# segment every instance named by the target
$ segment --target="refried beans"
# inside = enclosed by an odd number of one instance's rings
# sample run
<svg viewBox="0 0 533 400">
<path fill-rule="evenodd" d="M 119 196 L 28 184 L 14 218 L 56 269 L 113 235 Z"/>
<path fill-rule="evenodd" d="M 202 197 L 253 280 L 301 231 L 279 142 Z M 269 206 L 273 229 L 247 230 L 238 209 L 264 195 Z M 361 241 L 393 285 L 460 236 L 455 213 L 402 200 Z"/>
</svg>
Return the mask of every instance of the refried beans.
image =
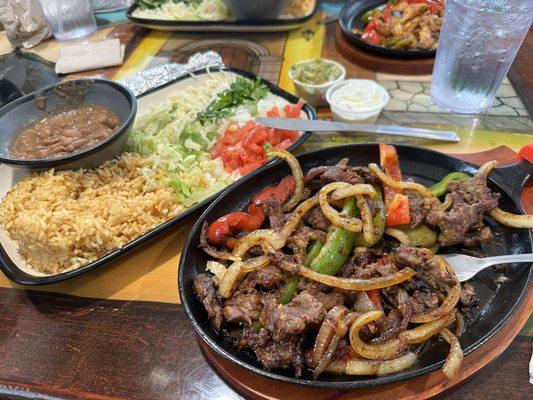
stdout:
<svg viewBox="0 0 533 400">
<path fill-rule="evenodd" d="M 118 117 L 113 111 L 104 106 L 96 104 L 86 104 L 77 108 L 47 115 L 43 118 L 21 130 L 13 140 L 10 146 L 10 154 L 13 158 L 29 160 L 53 158 L 76 152 L 94 145 L 110 136 L 120 124 Z"/>
</svg>

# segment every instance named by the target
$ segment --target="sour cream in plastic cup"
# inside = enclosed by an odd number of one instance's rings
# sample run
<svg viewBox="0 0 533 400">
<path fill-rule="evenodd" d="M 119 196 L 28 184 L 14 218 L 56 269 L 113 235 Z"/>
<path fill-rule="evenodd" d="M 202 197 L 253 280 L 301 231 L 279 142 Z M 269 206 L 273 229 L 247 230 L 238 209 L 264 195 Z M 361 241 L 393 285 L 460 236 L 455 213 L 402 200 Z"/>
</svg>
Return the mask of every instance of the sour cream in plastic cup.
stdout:
<svg viewBox="0 0 533 400">
<path fill-rule="evenodd" d="M 366 79 L 350 79 L 337 83 L 329 88 L 326 94 L 326 99 L 332 110 L 333 120 L 337 121 L 359 123 L 374 124 L 381 111 L 389 101 L 390 97 L 386 89 L 372 80 Z"/>
</svg>

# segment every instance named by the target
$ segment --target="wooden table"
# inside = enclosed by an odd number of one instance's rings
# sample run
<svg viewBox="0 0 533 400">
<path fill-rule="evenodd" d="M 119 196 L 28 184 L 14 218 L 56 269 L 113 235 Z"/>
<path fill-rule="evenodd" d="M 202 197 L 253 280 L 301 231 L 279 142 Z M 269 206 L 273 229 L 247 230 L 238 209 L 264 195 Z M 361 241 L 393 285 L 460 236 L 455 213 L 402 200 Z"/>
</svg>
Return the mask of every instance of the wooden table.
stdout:
<svg viewBox="0 0 533 400">
<path fill-rule="evenodd" d="M 176 286 L 176 269 L 182 244 L 196 216 L 158 241 L 142 248 L 123 260 L 65 283 L 38 288 L 23 288 L 13 284 L 0 274 L 0 398 L 89 399 L 236 399 L 242 397 L 218 375 L 202 353 L 179 302 Z M 416 93 L 404 102 L 393 103 L 380 117 L 382 121 L 417 126 L 452 126 L 460 131 L 462 142 L 458 145 L 419 144 L 467 158 L 480 151 L 491 151 L 510 160 L 521 146 L 533 140 L 533 123 L 524 106 L 530 107 L 533 96 L 533 82 L 529 76 L 533 59 L 533 32 L 530 32 L 509 76 L 523 102 L 512 100 L 516 108 L 507 107 L 508 98 L 517 99 L 511 86 L 502 92 L 500 103 L 504 108 L 473 117 L 456 117 L 442 112 L 417 109 Z M 347 67 L 349 76 L 373 77 L 401 98 L 415 87 L 426 89 L 430 77 L 408 77 L 373 73 L 349 62 L 336 52 L 334 40 L 334 24 L 325 27 L 314 20 L 301 30 L 287 34 L 224 36 L 229 43 L 218 48 L 227 65 L 239 65 L 260 73 L 291 91 L 286 69 L 295 61 L 311 56 L 323 56 L 337 59 Z M 527 366 L 531 351 L 531 322 L 498 359 L 465 381 L 437 397 L 441 399 L 525 399 L 533 395 L 532 386 L 528 384 Z M 122 67 L 84 73 L 77 75 L 117 78 L 146 67 L 186 58 L 188 48 L 201 49 L 210 48 L 209 39 L 212 35 L 156 33 L 123 24 L 100 30 L 96 38 L 118 37 L 127 45 L 126 60 Z M 351 141 L 347 136 L 335 136 L 325 139 L 313 136 L 302 150 Z M 49 41 L 34 51 L 52 62 L 57 55 L 57 44 Z M 238 39 L 247 40 L 245 55 Z M 329 117 L 329 109 L 320 109 L 320 116 Z M 0 39 L 0 50 L 9 48 Z M 204 47 L 190 45 L 202 41 Z"/>
</svg>

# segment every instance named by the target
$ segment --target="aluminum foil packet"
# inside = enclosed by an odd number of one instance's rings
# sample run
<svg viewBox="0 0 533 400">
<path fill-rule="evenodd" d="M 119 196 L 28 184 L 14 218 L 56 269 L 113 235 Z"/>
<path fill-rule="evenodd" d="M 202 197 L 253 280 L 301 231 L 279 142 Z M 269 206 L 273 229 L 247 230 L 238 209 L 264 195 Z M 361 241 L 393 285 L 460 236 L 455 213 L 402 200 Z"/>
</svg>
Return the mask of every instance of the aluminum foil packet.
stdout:
<svg viewBox="0 0 533 400">
<path fill-rule="evenodd" d="M 0 0 L 0 22 L 4 27 L 8 39 L 13 46 L 27 49 L 35 46 L 43 40 L 51 36 L 51 32 L 44 13 L 38 0 Z"/>
<path fill-rule="evenodd" d="M 211 51 L 202 53 L 196 53 L 191 56 L 186 64 L 173 63 L 167 64 L 142 71 L 131 75 L 118 81 L 130 89 L 137 97 L 151 89 L 159 87 L 178 78 L 192 73 L 199 70 L 210 67 L 224 67 L 222 59 L 218 53 Z"/>
</svg>

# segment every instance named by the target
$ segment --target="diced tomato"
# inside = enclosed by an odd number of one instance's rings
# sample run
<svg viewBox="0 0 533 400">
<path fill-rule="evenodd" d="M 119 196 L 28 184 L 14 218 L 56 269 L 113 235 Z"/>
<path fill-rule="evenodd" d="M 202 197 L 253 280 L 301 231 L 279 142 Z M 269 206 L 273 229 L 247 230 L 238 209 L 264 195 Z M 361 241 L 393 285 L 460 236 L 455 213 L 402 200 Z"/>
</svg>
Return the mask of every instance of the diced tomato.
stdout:
<svg viewBox="0 0 533 400">
<path fill-rule="evenodd" d="M 292 143 L 293 142 L 289 139 L 285 139 L 275 146 L 277 148 L 286 150 Z"/>
<path fill-rule="evenodd" d="M 294 105 L 293 104 L 289 104 L 285 105 L 284 110 L 286 118 L 299 118 L 302 109 L 305 104 L 305 100 L 299 99 L 298 103 Z"/>
<path fill-rule="evenodd" d="M 278 107 L 276 106 L 274 106 L 266 113 L 267 117 L 272 118 L 276 118 L 280 117 L 280 112 Z"/>
<path fill-rule="evenodd" d="M 268 137 L 268 142 L 273 146 L 275 146 L 282 141 L 282 136 L 279 130 L 273 128 L 269 128 L 267 129 Z"/>
<path fill-rule="evenodd" d="M 281 130 L 280 133 L 281 134 L 283 139 L 290 139 L 291 141 L 295 141 L 298 139 L 299 135 L 297 131 L 287 130 Z"/>
<path fill-rule="evenodd" d="M 263 145 L 268 141 L 273 147 L 285 149 L 298 139 L 299 133 L 295 131 L 280 130 L 266 127 L 251 120 L 241 126 L 235 123 L 229 125 L 225 132 L 218 138 L 211 153 L 211 159 L 221 158 L 224 165 L 225 169 L 230 172 L 237 170 L 242 174 L 246 174 L 266 161 L 266 155 Z M 296 118 L 300 116 L 301 110 L 305 103 L 302 99 L 296 104 L 287 104 L 284 108 L 284 112 L 286 116 Z M 267 113 L 267 117 L 281 117 L 280 111 L 277 106 L 273 106 Z"/>
<path fill-rule="evenodd" d="M 239 172 L 242 174 L 240 175 L 245 175 L 259 167 L 264 163 L 262 162 L 252 162 L 248 163 L 239 169 Z"/>
<path fill-rule="evenodd" d="M 391 202 L 387 208 L 386 221 L 386 225 L 389 226 L 405 225 L 410 223 L 410 218 L 409 201 L 407 196 L 400 193 L 396 193 L 393 198 Z"/>
</svg>

